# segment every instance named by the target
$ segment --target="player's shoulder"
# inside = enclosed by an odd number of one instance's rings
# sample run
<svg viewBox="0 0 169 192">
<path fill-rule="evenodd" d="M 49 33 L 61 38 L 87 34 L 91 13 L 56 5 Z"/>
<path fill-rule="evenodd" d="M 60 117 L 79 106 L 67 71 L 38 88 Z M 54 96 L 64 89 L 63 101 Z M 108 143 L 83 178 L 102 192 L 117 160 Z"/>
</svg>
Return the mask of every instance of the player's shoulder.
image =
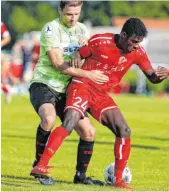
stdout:
<svg viewBox="0 0 169 192">
<path fill-rule="evenodd" d="M 77 22 L 77 26 L 83 28 L 87 28 L 86 25 L 80 22 Z"/>
<path fill-rule="evenodd" d="M 96 34 L 91 37 L 89 41 L 89 42 L 101 40 L 105 39 L 106 40 L 112 40 L 114 37 L 114 35 L 110 33 L 105 33 L 101 34 Z"/>
<path fill-rule="evenodd" d="M 131 52 L 131 53 L 128 54 L 132 57 L 134 57 L 132 58 L 136 61 L 134 62 L 139 62 L 145 60 L 143 59 L 147 58 L 147 54 L 145 50 L 142 46 L 138 46 L 136 50 Z"/>
<path fill-rule="evenodd" d="M 89 32 L 89 30 L 86 25 L 80 22 L 77 22 L 76 27 L 77 28 L 81 31 L 86 32 L 86 31 Z"/>
<path fill-rule="evenodd" d="M 135 51 L 136 55 L 139 56 L 137 55 L 141 56 L 146 55 L 146 53 L 145 49 L 141 46 L 139 46 Z"/>
<path fill-rule="evenodd" d="M 104 33 L 100 34 L 96 34 L 94 35 L 89 39 L 94 40 L 97 38 L 98 39 L 113 39 L 114 38 L 114 34 L 110 33 Z"/>
<path fill-rule="evenodd" d="M 58 24 L 57 19 L 50 21 L 45 24 L 41 32 L 41 34 L 45 35 L 46 37 L 51 36 L 56 33 L 57 30 L 59 26 L 59 22 Z"/>
<path fill-rule="evenodd" d="M 115 41 L 113 41 L 114 39 L 114 34 L 110 33 L 103 33 L 101 34 L 96 34 L 92 36 L 89 40 L 89 45 L 96 44 L 94 45 L 101 44 L 106 44 L 104 45 L 109 44 L 110 44 Z"/>
<path fill-rule="evenodd" d="M 45 24 L 43 28 L 44 29 L 49 26 L 52 26 L 50 27 L 55 28 L 59 26 L 59 23 L 57 19 L 50 21 Z"/>
</svg>

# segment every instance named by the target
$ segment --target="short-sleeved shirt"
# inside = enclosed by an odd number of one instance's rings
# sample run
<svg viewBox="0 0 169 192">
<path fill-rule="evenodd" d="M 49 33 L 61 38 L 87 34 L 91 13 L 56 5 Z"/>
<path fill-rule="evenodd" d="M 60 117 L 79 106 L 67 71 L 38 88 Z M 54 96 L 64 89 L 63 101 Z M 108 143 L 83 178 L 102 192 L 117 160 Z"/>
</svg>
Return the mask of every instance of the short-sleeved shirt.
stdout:
<svg viewBox="0 0 169 192">
<path fill-rule="evenodd" d="M 89 33 L 85 25 L 81 23 L 77 22 L 77 24 L 71 28 L 67 28 L 67 27 L 62 25 L 60 22 L 59 18 L 58 18 L 46 24 L 42 30 L 41 34 L 40 43 L 40 58 L 35 68 L 33 76 L 31 83 L 36 82 L 38 82 L 46 84 L 50 87 L 56 91 L 60 93 L 64 93 L 66 89 L 71 77 L 70 76 L 63 73 L 56 69 L 52 64 L 48 56 L 47 52 L 55 48 L 60 48 L 63 52 L 63 56 L 65 61 L 70 61 L 72 54 L 80 47 L 79 40 L 80 37 L 85 37 L 89 38 Z"/>
</svg>

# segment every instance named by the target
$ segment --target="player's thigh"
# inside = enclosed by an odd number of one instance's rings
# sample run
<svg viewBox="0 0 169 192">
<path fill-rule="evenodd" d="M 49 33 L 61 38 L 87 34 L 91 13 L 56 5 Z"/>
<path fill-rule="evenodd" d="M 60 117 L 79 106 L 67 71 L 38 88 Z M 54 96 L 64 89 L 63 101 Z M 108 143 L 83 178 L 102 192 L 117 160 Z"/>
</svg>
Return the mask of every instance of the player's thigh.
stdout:
<svg viewBox="0 0 169 192">
<path fill-rule="evenodd" d="M 106 97 L 106 94 L 103 98 L 103 96 L 96 98 L 96 102 L 92 104 L 90 109 L 92 116 L 102 124 L 106 126 L 118 137 L 129 137 L 130 135 L 130 129 L 127 124 L 122 114 L 118 108 L 118 107 L 114 101 L 111 97 L 107 95 Z"/>
<path fill-rule="evenodd" d="M 30 100 L 34 108 L 39 115 L 40 115 L 41 119 L 44 119 L 49 116 L 54 121 L 56 117 L 56 112 L 55 108 L 56 104 L 56 99 L 54 94 L 52 93 L 47 85 L 40 83 L 33 83 L 30 87 L 29 92 L 30 90 Z"/>
<path fill-rule="evenodd" d="M 77 128 L 77 125 L 80 119 L 82 119 L 85 117 L 85 113 L 88 107 L 88 90 L 84 88 L 84 85 L 82 84 L 74 83 L 72 82 L 69 86 L 66 93 L 67 93 L 67 97 L 66 104 L 64 111 L 65 111 L 64 116 L 64 120 L 62 124 L 65 127 L 71 131 L 76 128 Z M 79 130 L 78 134 L 82 133 L 83 132 Z"/>
<path fill-rule="evenodd" d="M 108 95 L 103 95 L 105 96 L 99 96 L 95 98 L 95 102 L 92 102 L 94 103 L 90 105 L 90 112 L 92 116 L 102 124 L 102 117 L 105 111 L 112 109 L 118 108 L 117 105 L 112 98 Z"/>
<path fill-rule="evenodd" d="M 130 129 L 123 115 L 120 110 L 121 109 L 115 108 L 114 109 L 110 109 L 106 110 L 102 113 L 102 117 L 101 120 L 102 124 L 106 126 L 118 137 L 130 137 Z"/>
<path fill-rule="evenodd" d="M 87 117 L 82 118 L 84 119 L 79 120 L 77 127 L 75 129 L 78 134 L 81 138 L 82 139 L 86 141 L 93 141 L 95 137 L 95 129 L 92 124 L 89 118 Z"/>
<path fill-rule="evenodd" d="M 66 105 L 66 94 L 64 93 L 60 93 L 56 96 L 57 98 L 57 100 L 55 108 L 57 115 L 58 117 L 59 115 L 59 117 L 62 123 L 64 119 L 64 109 Z"/>
<path fill-rule="evenodd" d="M 67 109 L 71 109 L 73 112 L 74 110 L 80 113 L 82 118 L 83 116 L 84 118 L 86 110 L 88 109 L 89 103 L 89 98 L 90 96 L 88 91 L 85 86 L 85 85 L 81 84 L 83 85 L 75 83 L 71 83 L 68 88 L 67 93 L 67 99 L 65 108 L 65 112 Z"/>
</svg>

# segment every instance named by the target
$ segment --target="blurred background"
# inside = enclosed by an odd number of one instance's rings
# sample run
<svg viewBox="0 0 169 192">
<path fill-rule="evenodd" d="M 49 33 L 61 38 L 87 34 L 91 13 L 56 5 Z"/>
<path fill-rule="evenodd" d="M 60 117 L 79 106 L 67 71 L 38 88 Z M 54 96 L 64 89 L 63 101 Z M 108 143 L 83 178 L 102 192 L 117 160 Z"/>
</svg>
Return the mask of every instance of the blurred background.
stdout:
<svg viewBox="0 0 169 192">
<path fill-rule="evenodd" d="M 1 20 L 6 26 L 11 36 L 11 40 L 8 45 L 1 48 L 1 75 L 2 81 L 7 87 L 9 91 L 6 95 L 6 101 L 10 102 L 12 98 L 12 95 L 24 95 L 28 93 L 29 83 L 34 68 L 38 60 L 40 47 L 39 42 L 40 32 L 45 23 L 58 17 L 58 10 L 57 12 L 58 1 L 1 1 Z M 98 33 L 103 33 L 107 32 L 114 33 L 119 33 L 126 19 L 130 17 L 138 17 L 142 19 L 147 27 L 149 32 L 148 38 L 143 41 L 142 45 L 146 50 L 154 68 L 161 66 L 169 67 L 169 2 L 165 1 L 88 1 L 84 1 L 81 17 L 80 21 L 87 25 L 90 30 L 91 35 Z M 121 83 L 120 87 L 111 91 L 117 94 L 122 93 L 130 93 L 149 96 L 154 95 L 165 97 L 169 96 L 169 81 L 164 81 L 158 85 L 153 85 L 146 80 L 142 72 L 134 65 Z"/>
</svg>

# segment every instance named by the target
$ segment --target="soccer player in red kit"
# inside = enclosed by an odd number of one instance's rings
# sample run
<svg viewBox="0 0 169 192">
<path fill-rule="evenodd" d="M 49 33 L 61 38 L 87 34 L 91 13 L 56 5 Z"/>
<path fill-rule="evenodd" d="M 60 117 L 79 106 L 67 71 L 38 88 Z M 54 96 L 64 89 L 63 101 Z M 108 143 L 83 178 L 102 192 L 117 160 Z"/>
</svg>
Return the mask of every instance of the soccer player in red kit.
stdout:
<svg viewBox="0 0 169 192">
<path fill-rule="evenodd" d="M 7 28 L 3 22 L 1 22 L 1 48 L 8 44 L 11 40 L 11 37 L 9 32 Z"/>
<path fill-rule="evenodd" d="M 109 82 L 102 84 L 97 84 L 85 78 L 73 78 L 73 79 L 67 90 L 67 103 L 66 103 L 64 120 L 61 126 L 55 129 L 52 133 L 50 137 L 40 161 L 37 166 L 32 169 L 31 174 L 34 175 L 39 175 L 47 177 L 51 177 L 48 171 L 48 163 L 50 159 L 60 146 L 65 138 L 70 135 L 79 120 L 84 117 L 84 113 L 89 109 L 92 116 L 102 124 L 108 127 L 114 134 L 116 136 L 114 149 L 115 161 L 115 179 L 112 184 L 113 186 L 127 189 L 132 189 L 132 187 L 126 184 L 122 179 L 122 173 L 127 163 L 130 153 L 130 129 L 125 120 L 120 110 L 109 94 L 110 88 L 117 86 L 122 78 L 133 64 L 137 64 L 147 77 L 152 83 L 158 83 L 167 77 L 167 69 L 161 67 L 155 71 L 152 67 L 145 51 L 139 44 L 147 34 L 147 30 L 143 22 L 137 18 L 130 18 L 125 23 L 120 34 L 110 34 L 110 33 L 94 35 L 89 41 L 87 46 L 80 48 L 78 52 L 82 58 L 86 58 L 83 67 L 84 70 L 102 70 L 109 78 Z"/>
<path fill-rule="evenodd" d="M 1 48 L 2 48 L 8 44 L 11 40 L 11 37 L 9 32 L 7 28 L 3 22 L 1 22 Z M 1 88 L 5 94 L 6 98 L 6 102 L 7 100 L 8 104 L 11 100 L 11 94 L 8 88 L 4 82 L 4 80 L 6 77 L 6 75 L 5 74 L 1 74 Z M 5 69 L 1 72 L 6 71 L 8 74 L 7 69 L 8 71 L 8 66 L 7 66 L 5 61 L 2 55 L 1 60 L 1 68 L 3 69 Z"/>
</svg>

